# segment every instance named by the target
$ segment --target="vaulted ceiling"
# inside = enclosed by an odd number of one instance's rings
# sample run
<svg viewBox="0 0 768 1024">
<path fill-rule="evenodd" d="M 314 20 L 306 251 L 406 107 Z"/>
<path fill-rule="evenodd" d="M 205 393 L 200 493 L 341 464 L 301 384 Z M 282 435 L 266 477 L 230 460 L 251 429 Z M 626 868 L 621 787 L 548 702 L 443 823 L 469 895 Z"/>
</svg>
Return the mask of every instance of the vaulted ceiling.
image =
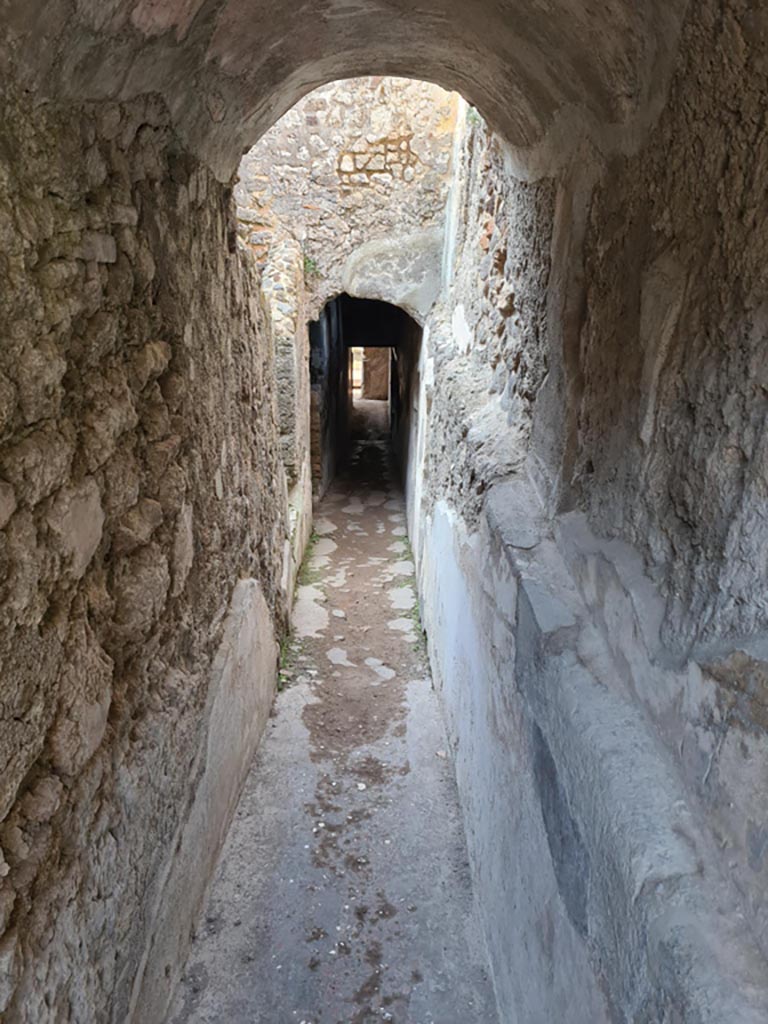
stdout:
<svg viewBox="0 0 768 1024">
<path fill-rule="evenodd" d="M 161 93 L 171 109 L 181 136 L 225 180 L 234 170 L 241 153 L 307 91 L 330 80 L 364 74 L 416 76 L 462 92 L 509 141 L 523 173 L 543 174 L 586 137 L 601 149 L 632 149 L 662 104 L 686 0 L 463 0 L 110 0 L 6 0 L 0 22 L 13 66 L 4 68 L 42 96 L 81 100 L 126 99 L 145 92 Z"/>
</svg>

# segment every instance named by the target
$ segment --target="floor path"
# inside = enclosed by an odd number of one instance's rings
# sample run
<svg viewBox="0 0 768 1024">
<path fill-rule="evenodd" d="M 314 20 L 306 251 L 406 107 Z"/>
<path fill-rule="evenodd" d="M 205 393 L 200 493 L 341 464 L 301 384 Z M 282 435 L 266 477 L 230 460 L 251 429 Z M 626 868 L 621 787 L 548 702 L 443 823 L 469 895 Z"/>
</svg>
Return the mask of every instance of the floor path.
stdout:
<svg viewBox="0 0 768 1024">
<path fill-rule="evenodd" d="M 169 1023 L 180 1024 L 359 1024 L 387 1020 L 403 1024 L 495 1024 L 497 1017 L 473 904 L 464 836 L 444 731 L 421 640 L 402 495 L 391 480 L 384 443 L 374 437 L 356 444 L 348 473 L 338 480 L 316 512 L 314 542 L 298 593 L 289 667 L 266 735 L 251 770 L 212 887 L 207 913 L 197 935 Z"/>
</svg>

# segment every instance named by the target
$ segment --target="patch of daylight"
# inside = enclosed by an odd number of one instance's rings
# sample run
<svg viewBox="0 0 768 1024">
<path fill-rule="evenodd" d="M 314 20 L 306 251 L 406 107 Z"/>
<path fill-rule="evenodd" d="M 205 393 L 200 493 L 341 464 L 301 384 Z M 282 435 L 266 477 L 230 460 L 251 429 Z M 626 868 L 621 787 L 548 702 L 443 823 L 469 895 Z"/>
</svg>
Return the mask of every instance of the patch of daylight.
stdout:
<svg viewBox="0 0 768 1024">
<path fill-rule="evenodd" d="M 411 632 L 413 627 L 413 623 L 411 619 L 405 618 L 397 618 L 388 621 L 387 625 L 390 630 L 406 633 Z"/>
<path fill-rule="evenodd" d="M 346 667 L 357 667 L 348 659 L 346 649 L 335 647 L 327 651 L 326 654 L 329 660 L 335 665 L 340 665 Z"/>
<path fill-rule="evenodd" d="M 414 607 L 416 601 L 413 589 L 410 585 L 403 585 L 403 586 L 392 588 L 388 591 L 390 602 L 393 608 L 400 610 L 409 610 Z"/>
<path fill-rule="evenodd" d="M 293 613 L 293 626 L 299 638 L 319 637 L 329 624 L 329 616 L 327 610 L 321 604 L 325 599 L 324 595 L 320 589 L 312 585 L 303 585 L 298 588 L 296 601 Z"/>
<path fill-rule="evenodd" d="M 347 581 L 347 571 L 345 567 L 341 567 L 333 576 L 329 577 L 326 583 L 335 588 L 343 588 Z"/>
<path fill-rule="evenodd" d="M 326 535 L 334 532 L 338 529 L 337 525 L 327 518 L 322 518 L 315 520 L 313 527 L 315 532 L 322 537 Z"/>
<path fill-rule="evenodd" d="M 373 657 L 365 658 L 365 664 L 372 669 L 381 679 L 386 680 L 394 678 L 396 674 L 394 670 L 385 664 L 379 659 Z"/>
<path fill-rule="evenodd" d="M 412 575 L 414 571 L 414 564 L 411 560 L 408 559 L 404 560 L 400 560 L 393 563 L 390 567 L 391 571 L 396 575 Z"/>
<path fill-rule="evenodd" d="M 332 554 L 339 546 L 330 537 L 322 536 L 315 544 L 313 550 L 313 555 L 326 556 Z"/>
</svg>

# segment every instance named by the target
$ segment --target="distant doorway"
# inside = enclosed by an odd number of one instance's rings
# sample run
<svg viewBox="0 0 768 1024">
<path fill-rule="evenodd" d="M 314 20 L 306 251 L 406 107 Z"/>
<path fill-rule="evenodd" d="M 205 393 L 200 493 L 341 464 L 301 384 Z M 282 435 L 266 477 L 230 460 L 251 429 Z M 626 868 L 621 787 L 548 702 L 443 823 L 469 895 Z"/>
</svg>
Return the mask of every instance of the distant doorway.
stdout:
<svg viewBox="0 0 768 1024">
<path fill-rule="evenodd" d="M 351 395 L 351 411 L 350 432 L 352 437 L 368 434 L 372 429 L 376 434 L 385 435 L 390 429 L 390 399 L 392 348 L 388 346 L 368 347 L 354 346 L 349 348 L 349 376 Z"/>
</svg>

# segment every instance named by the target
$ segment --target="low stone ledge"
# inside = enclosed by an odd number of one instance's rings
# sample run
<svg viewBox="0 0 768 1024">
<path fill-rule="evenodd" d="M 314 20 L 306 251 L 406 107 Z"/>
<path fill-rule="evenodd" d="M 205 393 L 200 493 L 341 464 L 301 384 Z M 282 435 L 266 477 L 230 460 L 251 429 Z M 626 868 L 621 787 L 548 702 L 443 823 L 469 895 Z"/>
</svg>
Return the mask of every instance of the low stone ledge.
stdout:
<svg viewBox="0 0 768 1024">
<path fill-rule="evenodd" d="M 707 811 L 651 712 L 645 687 L 678 686 L 680 675 L 657 664 L 646 680 L 633 679 L 650 665 L 643 647 L 649 634 L 632 620 L 637 608 L 653 608 L 651 583 L 631 558 L 617 575 L 602 550 L 594 562 L 575 554 L 560 523 L 546 523 L 534 492 L 521 474 L 491 487 L 482 517 L 471 529 L 445 502 L 438 502 L 424 523 L 420 578 L 433 670 L 446 712 L 478 896 L 483 914 L 501 1012 L 518 1013 L 521 1019 L 568 1019 L 569 1024 L 594 1024 L 622 1018 L 644 1024 L 672 1021 L 689 1024 L 755 1024 L 768 1018 L 768 972 L 758 942 L 751 938 L 748 909 L 724 866 Z M 625 592 L 600 586 L 601 572 L 635 593 L 635 604 Z"/>
</svg>

